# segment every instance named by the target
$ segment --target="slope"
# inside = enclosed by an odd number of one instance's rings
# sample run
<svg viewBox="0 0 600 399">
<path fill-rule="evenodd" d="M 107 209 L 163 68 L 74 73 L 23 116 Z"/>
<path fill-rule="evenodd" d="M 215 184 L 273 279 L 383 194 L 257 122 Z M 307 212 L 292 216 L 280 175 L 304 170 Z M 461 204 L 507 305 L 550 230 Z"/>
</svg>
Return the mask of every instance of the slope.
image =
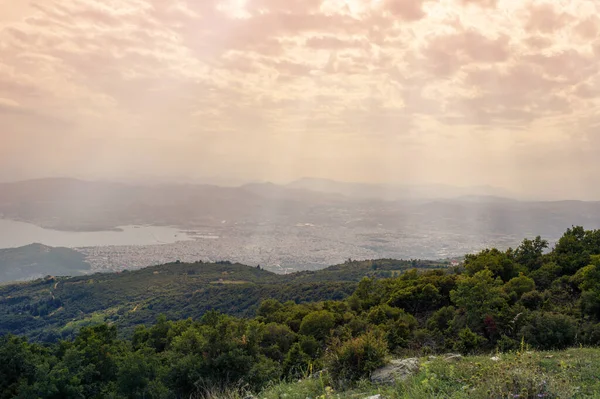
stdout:
<svg viewBox="0 0 600 399">
<path fill-rule="evenodd" d="M 67 248 L 54 248 L 39 244 L 32 244 L 27 246 L 18 248 L 0 249 L 0 282 L 23 280 L 38 278 L 48 275 L 79 275 L 90 270 L 90 265 L 86 263 L 84 255 Z"/>
<path fill-rule="evenodd" d="M 446 266 L 445 264 L 425 261 L 399 261 L 384 260 L 380 261 L 349 262 L 317 272 L 305 272 L 286 275 L 279 275 L 254 267 L 224 262 L 215 264 L 199 263 L 190 264 L 176 263 L 111 274 L 96 274 L 78 277 L 49 277 L 31 282 L 0 287 L 0 334 L 10 333 L 26 335 L 36 340 L 49 341 L 70 336 L 82 326 L 99 322 L 115 323 L 127 334 L 135 325 L 153 323 L 159 314 L 164 314 L 171 319 L 199 318 L 208 310 L 216 310 L 236 316 L 251 316 L 262 300 L 272 298 L 282 301 L 306 302 L 343 299 L 352 293 L 358 281 L 366 276 L 380 278 L 389 277 L 395 273 L 415 267 L 430 268 Z"/>
</svg>

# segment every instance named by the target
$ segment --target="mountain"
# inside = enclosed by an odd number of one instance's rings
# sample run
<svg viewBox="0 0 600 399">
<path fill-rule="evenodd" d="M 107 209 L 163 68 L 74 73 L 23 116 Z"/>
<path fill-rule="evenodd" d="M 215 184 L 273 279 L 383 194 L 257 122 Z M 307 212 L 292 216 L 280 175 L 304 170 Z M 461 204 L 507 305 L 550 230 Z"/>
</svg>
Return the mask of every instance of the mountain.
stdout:
<svg viewBox="0 0 600 399">
<path fill-rule="evenodd" d="M 595 398 L 600 390 L 600 352 L 600 230 L 586 230 L 580 226 L 567 229 L 556 247 L 547 252 L 544 240 L 525 241 L 515 250 L 488 249 L 466 257 L 462 266 L 449 268 L 444 263 L 388 260 L 349 261 L 322 271 L 277 275 L 261 269 L 228 262 L 183 264 L 178 262 L 137 271 L 69 278 L 49 277 L 26 283 L 0 287 L 0 390 L 3 398 L 111 397 L 118 398 L 285 398 L 289 399 L 351 397 L 421 398 L 440 397 L 440 392 L 462 398 Z"/>
<path fill-rule="evenodd" d="M 60 179 L 46 179 L 0 185 L 0 218 L 27 222 L 50 229 L 80 232 L 110 230 L 123 226 L 141 225 L 168 226 L 191 232 L 198 239 L 151 248 L 135 247 L 115 249 L 95 246 L 90 262 L 95 269 L 110 269 L 117 265 L 140 267 L 166 262 L 175 257 L 187 261 L 229 259 L 246 264 L 260 264 L 270 268 L 314 269 L 341 262 L 346 257 L 359 259 L 397 258 L 439 259 L 476 251 L 490 245 L 505 249 L 519 244 L 521 237 L 540 235 L 554 243 L 567 228 L 576 224 L 600 229 L 600 202 L 568 201 L 518 201 L 484 187 L 467 194 L 442 187 L 437 191 L 458 196 L 447 198 L 426 198 L 426 189 L 409 191 L 405 186 L 386 194 L 387 186 L 338 183 L 312 179 L 284 186 L 268 183 L 257 183 L 236 187 L 183 184 L 141 185 Z M 217 237 L 207 243 L 204 236 Z M 10 245 L 2 243 L 0 233 L 0 247 Z"/>
<path fill-rule="evenodd" d="M 85 262 L 85 257 L 81 254 L 73 250 L 66 248 L 54 248 L 39 244 L 32 244 L 24 247 L 5 249 L 0 249 L 0 282 L 4 282 L 22 280 L 29 280 L 49 275 L 69 276 L 82 274 L 90 270 L 90 265 Z"/>
<path fill-rule="evenodd" d="M 149 224 L 185 227 L 219 225 L 222 220 L 235 220 L 243 223 L 252 222 L 254 218 L 267 212 L 286 217 L 293 217 L 308 208 L 339 202 L 339 197 L 302 190 L 292 190 L 271 184 L 259 184 L 236 187 L 221 187 L 209 185 L 174 184 L 142 185 L 102 182 L 91 182 L 72 179 L 42 179 L 22 182 L 0 184 L 0 217 L 32 223 L 46 228 L 71 231 L 93 231 L 110 230 L 120 226 Z"/>
<path fill-rule="evenodd" d="M 468 196 L 510 197 L 512 194 L 505 189 L 488 186 L 482 186 L 460 187 L 440 184 L 418 185 L 404 185 L 359 183 L 341 182 L 327 179 L 307 178 L 303 178 L 286 185 L 290 188 L 310 190 L 318 192 L 342 194 L 351 197 L 365 199 L 400 200 L 438 199 L 443 198 L 447 199 Z"/>
<path fill-rule="evenodd" d="M 153 323 L 161 313 L 173 319 L 198 318 L 209 310 L 217 310 L 237 316 L 250 316 L 262 300 L 270 298 L 298 303 L 322 300 L 339 300 L 348 296 L 364 276 L 379 278 L 390 277 L 399 272 L 413 268 L 433 268 L 448 267 L 447 262 L 380 260 L 378 261 L 351 262 L 314 272 L 302 272 L 285 275 L 279 275 L 254 267 L 224 262 L 214 264 L 202 263 L 176 263 L 117 273 L 96 274 L 70 278 L 62 277 L 49 277 L 26 283 L 0 286 L 0 336 L 7 333 L 24 334 L 39 340 L 50 340 L 68 336 L 81 326 L 104 321 L 114 323 L 125 331 L 131 331 L 135 325 Z"/>
</svg>

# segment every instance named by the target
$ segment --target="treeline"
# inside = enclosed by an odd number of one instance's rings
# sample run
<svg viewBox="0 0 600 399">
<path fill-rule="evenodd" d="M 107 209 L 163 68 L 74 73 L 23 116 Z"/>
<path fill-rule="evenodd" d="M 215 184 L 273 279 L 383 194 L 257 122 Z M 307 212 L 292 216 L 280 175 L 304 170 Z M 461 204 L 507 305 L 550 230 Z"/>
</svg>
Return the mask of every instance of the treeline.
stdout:
<svg viewBox="0 0 600 399">
<path fill-rule="evenodd" d="M 171 320 L 191 318 L 197 319 L 210 310 L 216 310 L 238 317 L 253 317 L 260 302 L 266 299 L 276 299 L 283 302 L 292 301 L 298 303 L 345 299 L 354 292 L 359 281 L 365 276 L 377 279 L 394 277 L 411 268 L 426 269 L 445 268 L 447 263 L 416 260 L 411 261 L 382 259 L 381 260 L 353 261 L 321 270 L 280 275 L 257 268 L 225 261 L 217 264 L 200 262 L 190 263 L 174 263 L 118 273 L 100 273 L 78 277 L 56 277 L 50 276 L 32 282 L 0 286 L 0 335 L 9 333 L 26 336 L 34 341 L 55 342 L 61 339 L 72 339 L 79 328 L 100 322 L 110 323 L 118 326 L 120 337 L 131 337 L 135 326 L 141 324 L 153 324 L 161 313 Z"/>
<path fill-rule="evenodd" d="M 227 385 L 258 390 L 275 381 L 300 378 L 325 367 L 337 384 L 344 385 L 365 377 L 391 354 L 428 354 L 457 351 L 465 354 L 498 350 L 509 351 L 526 345 L 536 349 L 560 349 L 576 345 L 595 346 L 600 344 L 600 230 L 588 231 L 579 226 L 567 231 L 551 251 L 547 251 L 548 243 L 540 238 L 524 240 L 518 248 L 505 251 L 493 249 L 467 256 L 461 268 L 437 270 L 411 270 L 389 279 L 364 278 L 352 294 L 344 300 L 309 303 L 283 302 L 271 299 L 261 302 L 254 318 L 239 318 L 210 311 L 199 319 L 171 320 L 162 317 L 151 327 L 138 326 L 130 340 L 118 339 L 117 328 L 105 324 L 83 328 L 74 340 L 44 346 L 13 336 L 4 336 L 0 343 L 0 397 L 74 398 L 183 398 L 201 394 L 205 388 Z"/>
</svg>

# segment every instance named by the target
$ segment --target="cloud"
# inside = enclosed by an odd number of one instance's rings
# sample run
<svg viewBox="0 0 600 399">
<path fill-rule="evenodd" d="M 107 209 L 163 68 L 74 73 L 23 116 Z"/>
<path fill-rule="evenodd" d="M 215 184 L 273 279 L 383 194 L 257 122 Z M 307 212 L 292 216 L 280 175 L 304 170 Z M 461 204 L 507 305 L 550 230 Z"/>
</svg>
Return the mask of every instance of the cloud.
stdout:
<svg viewBox="0 0 600 399">
<path fill-rule="evenodd" d="M 553 33 L 564 28 L 573 20 L 573 16 L 566 12 L 562 11 L 557 11 L 555 7 L 550 3 L 544 3 L 540 4 L 535 4 L 530 6 L 529 15 L 529 20 L 525 26 L 528 30 L 537 31 L 544 33 Z"/>
<path fill-rule="evenodd" d="M 442 76 L 454 73 L 461 67 L 470 63 L 495 63 L 505 61 L 509 58 L 509 40 L 507 36 L 501 36 L 497 38 L 490 38 L 477 31 L 466 29 L 459 32 L 438 36 L 430 40 L 423 52 L 426 59 L 427 67 L 437 74 Z"/>
<path fill-rule="evenodd" d="M 424 0 L 383 0 L 384 5 L 384 9 L 391 13 L 394 16 L 406 21 L 415 21 L 424 18 L 426 14 L 423 9 Z"/>
<path fill-rule="evenodd" d="M 0 125 L 12 127 L 10 134 L 45 143 L 45 149 L 57 149 L 67 140 L 85 156 L 51 160 L 32 151 L 25 163 L 33 176 L 50 164 L 55 171 L 85 170 L 101 175 L 103 171 L 133 173 L 139 168 L 160 169 L 161 162 L 187 173 L 201 173 L 192 167 L 198 158 L 227 174 L 266 179 L 273 175 L 295 177 L 320 169 L 334 173 L 328 177 L 353 181 L 353 175 L 344 174 L 344 162 L 353 173 L 367 165 L 385 166 L 378 156 L 396 148 L 406 167 L 419 161 L 419 178 L 436 180 L 442 174 L 449 183 L 474 184 L 463 161 L 447 157 L 449 150 L 485 153 L 493 141 L 496 158 L 522 146 L 575 147 L 586 144 L 599 108 L 599 20 L 593 12 L 599 8 L 594 0 L 579 0 L 576 4 L 535 0 L 422 0 L 204 0 L 38 0 L 16 14 L 0 14 Z M 136 164 L 137 143 L 144 142 L 144 151 L 161 159 L 154 166 L 146 155 Z M 24 138 L 5 141 L 5 151 L 21 151 Z M 361 178 L 378 179 L 378 170 L 360 172 Z M 447 163 L 443 175 L 434 165 L 442 157 Z M 88 150 L 103 141 L 102 157 Z M 309 166 L 290 159 L 319 160 Z M 502 174 L 501 168 L 489 168 L 490 175 Z M 501 182 L 510 183 L 510 176 L 498 177 Z M 533 165 L 530 177 L 540 176 Z M 163 155 L 159 149 L 167 146 L 171 149 Z M 120 150 L 110 155 L 111 144 Z"/>
<path fill-rule="evenodd" d="M 551 38 L 539 35 L 534 35 L 528 37 L 523 41 L 525 45 L 532 49 L 532 50 L 537 51 L 550 47 L 553 43 Z"/>
<path fill-rule="evenodd" d="M 19 103 L 14 100 L 0 97 L 0 107 L 4 107 L 10 109 L 14 109 L 19 107 Z"/>
<path fill-rule="evenodd" d="M 464 5 L 475 5 L 489 8 L 493 8 L 497 6 L 498 0 L 460 0 L 460 2 Z"/>
<path fill-rule="evenodd" d="M 598 37 L 600 30 L 600 18 L 594 15 L 580 21 L 575 24 L 574 28 L 574 32 L 586 40 L 592 40 Z"/>
</svg>

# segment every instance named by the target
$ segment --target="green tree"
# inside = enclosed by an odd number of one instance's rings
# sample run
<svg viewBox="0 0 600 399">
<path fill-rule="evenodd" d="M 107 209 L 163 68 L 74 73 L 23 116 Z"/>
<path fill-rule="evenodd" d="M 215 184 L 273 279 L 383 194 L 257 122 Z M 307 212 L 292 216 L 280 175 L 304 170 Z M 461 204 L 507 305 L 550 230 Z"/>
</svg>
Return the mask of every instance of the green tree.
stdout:
<svg viewBox="0 0 600 399">
<path fill-rule="evenodd" d="M 562 274 L 573 275 L 581 268 L 587 266 L 590 262 L 592 253 L 590 251 L 593 247 L 589 245 L 588 240 L 589 234 L 580 226 L 569 228 L 566 232 L 558 241 L 553 251 L 552 256 L 555 261 L 561 268 Z"/>
<path fill-rule="evenodd" d="M 294 343 L 287 354 L 283 363 L 283 367 L 284 375 L 292 379 L 296 379 L 304 377 L 308 374 L 311 362 L 312 361 L 311 357 L 302 350 L 300 343 Z"/>
<path fill-rule="evenodd" d="M 581 307 L 583 314 L 593 317 L 596 321 L 600 319 L 600 267 L 596 265 L 590 265 L 580 269 L 571 279 L 582 290 L 581 297 Z"/>
<path fill-rule="evenodd" d="M 300 326 L 300 334 L 304 335 L 311 336 L 320 341 L 324 341 L 335 324 L 335 319 L 333 313 L 323 310 L 321 311 L 317 311 L 310 313 L 304 317 Z"/>
<path fill-rule="evenodd" d="M 527 343 L 537 349 L 546 350 L 558 350 L 566 348 L 574 344 L 577 332 L 576 321 L 569 316 L 555 313 L 539 312 L 534 312 L 532 315 L 528 324 L 522 328 L 521 333 Z"/>
<path fill-rule="evenodd" d="M 464 265 L 469 275 L 474 275 L 479 272 L 485 270 L 491 270 L 493 277 L 499 277 L 504 281 L 509 281 L 510 279 L 518 276 L 520 272 L 525 271 L 524 267 L 515 262 L 513 258 L 513 254 L 510 250 L 506 252 L 502 252 L 495 248 L 491 249 L 487 249 L 475 255 L 466 255 Z"/>
<path fill-rule="evenodd" d="M 333 378 L 338 384 L 343 385 L 369 376 L 371 372 L 384 365 L 387 352 L 388 344 L 382 334 L 375 331 L 369 331 L 369 332 L 345 342 L 339 342 L 333 346 L 326 359 L 326 366 Z"/>
<path fill-rule="evenodd" d="M 514 295 L 517 300 L 521 298 L 523 294 L 533 291 L 535 288 L 535 281 L 532 279 L 522 274 L 520 276 L 512 279 L 505 284 L 503 288 L 505 292 L 509 295 Z"/>
<path fill-rule="evenodd" d="M 479 350 L 486 340 L 485 338 L 475 333 L 468 328 L 465 328 L 459 332 L 458 341 L 454 344 L 454 349 L 466 355 L 471 354 Z"/>
<path fill-rule="evenodd" d="M 537 287 L 541 290 L 547 289 L 551 287 L 553 281 L 561 276 L 561 267 L 553 262 L 544 264 L 538 269 L 528 275 L 534 280 Z"/>
<path fill-rule="evenodd" d="M 156 398 L 164 398 L 168 397 L 168 389 L 162 382 L 162 378 L 165 373 L 156 354 L 148 349 L 126 353 L 119 361 L 118 375 L 116 380 L 118 392 L 125 397 L 133 399 Z"/>
<path fill-rule="evenodd" d="M 539 236 L 538 236 L 533 240 L 525 239 L 515 251 L 514 254 L 514 261 L 528 269 L 528 270 L 533 271 L 538 269 L 544 264 L 544 251 L 548 246 L 548 242 Z"/>
<path fill-rule="evenodd" d="M 286 353 L 288 353 L 291 347 L 296 340 L 296 335 L 286 324 L 268 323 L 264 328 L 261 343 L 262 350 L 265 355 L 270 358 L 279 361 L 283 361 Z"/>
<path fill-rule="evenodd" d="M 10 335 L 0 337 L 0 398 L 5 399 L 12 398 L 16 396 L 21 386 L 33 382 L 36 375 L 36 358 L 32 352 L 30 346 L 25 339 Z"/>
<path fill-rule="evenodd" d="M 465 312 L 466 319 L 468 327 L 475 331 L 482 331 L 484 327 L 484 321 L 486 316 L 497 317 L 507 306 L 506 295 L 502 288 L 502 282 L 499 277 L 495 279 L 491 270 L 487 269 L 475 273 L 473 276 L 460 276 L 458 280 L 457 288 L 451 292 L 451 297 L 454 304 Z"/>
</svg>

